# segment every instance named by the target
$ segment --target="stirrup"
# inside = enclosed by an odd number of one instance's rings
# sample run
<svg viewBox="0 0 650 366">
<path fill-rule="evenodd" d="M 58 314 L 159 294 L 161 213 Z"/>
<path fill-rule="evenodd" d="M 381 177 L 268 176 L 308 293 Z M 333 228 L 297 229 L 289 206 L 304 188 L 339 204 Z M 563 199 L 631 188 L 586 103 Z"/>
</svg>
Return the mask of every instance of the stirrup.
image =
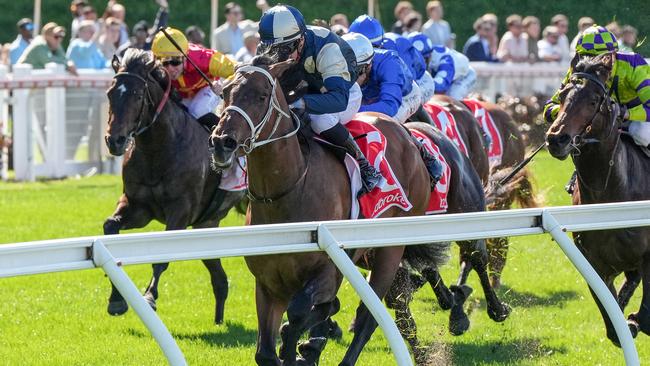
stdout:
<svg viewBox="0 0 650 366">
<path fill-rule="evenodd" d="M 570 195 L 574 195 L 573 194 L 575 190 L 575 186 L 577 179 L 577 171 L 574 171 L 570 179 L 564 188 L 566 192 Z"/>
</svg>

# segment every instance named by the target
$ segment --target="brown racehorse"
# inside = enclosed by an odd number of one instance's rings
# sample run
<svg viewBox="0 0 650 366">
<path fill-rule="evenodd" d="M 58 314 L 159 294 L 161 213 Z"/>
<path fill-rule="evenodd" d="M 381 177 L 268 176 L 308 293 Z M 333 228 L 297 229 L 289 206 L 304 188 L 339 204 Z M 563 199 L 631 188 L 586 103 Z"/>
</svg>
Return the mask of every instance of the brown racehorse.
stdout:
<svg viewBox="0 0 650 366">
<path fill-rule="evenodd" d="M 247 221 L 252 225 L 319 220 L 346 219 L 350 217 L 351 201 L 350 183 L 343 165 L 327 148 L 298 132 L 300 125 L 295 116 L 290 112 L 278 79 L 292 66 L 292 60 L 274 64 L 268 56 L 258 56 L 248 65 L 238 68 L 235 78 L 224 87 L 224 99 L 227 106 L 218 127 L 213 131 L 211 142 L 214 148 L 214 164 L 219 167 L 228 167 L 239 153 L 246 153 L 248 157 L 249 188 L 251 199 Z M 246 263 L 256 279 L 256 298 L 258 321 L 258 344 L 255 359 L 259 365 L 316 365 L 329 327 L 327 320 L 337 311 L 339 306 L 336 294 L 343 278 L 325 253 L 311 253 L 272 255 L 246 258 Z M 373 123 L 389 140 L 386 156 L 414 207 L 408 212 L 392 207 L 382 217 L 423 215 L 428 200 L 430 185 L 428 174 L 417 149 L 403 128 L 391 121 L 375 119 Z M 370 285 L 381 299 L 385 296 L 404 255 L 408 259 L 419 247 L 399 247 L 372 250 Z M 377 325 L 366 307 L 361 305 L 358 310 L 355 336 L 341 365 L 353 365 Z M 288 319 L 280 333 L 282 340 L 279 359 L 276 353 L 276 340 L 282 316 L 286 310 Z M 296 345 L 301 335 L 310 329 L 310 341 L 300 345 L 301 357 L 297 358 Z M 432 251 L 432 259 L 446 255 L 446 246 L 427 246 Z M 366 251 L 357 251 L 352 255 L 355 261 Z"/>
<path fill-rule="evenodd" d="M 578 63 L 570 80 L 560 92 L 561 107 L 557 118 L 548 130 L 546 139 L 550 154 L 561 160 L 571 156 L 577 172 L 577 185 L 579 189 L 574 192 L 574 204 L 583 204 L 645 200 L 650 199 L 650 187 L 646 176 L 650 168 L 650 160 L 629 137 L 621 133 L 621 122 L 618 118 L 618 107 L 612 99 L 607 83 L 611 79 L 613 55 L 606 54 L 582 60 Z M 639 311 L 628 316 L 628 324 L 633 336 L 637 336 L 639 330 L 650 336 L 650 228 L 630 228 L 577 233 L 573 235 L 576 244 L 619 302 L 619 306 L 624 310 L 641 276 L 643 285 L 643 295 Z M 608 315 L 596 296 L 592 293 L 605 323 L 608 338 L 615 344 L 620 344 Z M 614 279 L 624 272 L 627 280 L 617 294 L 614 285 Z"/>
<path fill-rule="evenodd" d="M 215 227 L 234 205 L 242 199 L 243 192 L 228 192 L 218 189 L 221 177 L 210 168 L 210 156 L 207 142 L 209 134 L 201 125 L 175 102 L 164 100 L 165 90 L 170 82 L 163 68 L 155 64 L 151 53 L 130 48 L 126 53 L 122 65 L 114 58 L 113 67 L 117 73 L 108 92 L 110 111 L 106 141 L 110 153 L 119 157 L 126 153 L 123 164 L 123 193 L 114 214 L 104 222 L 104 234 L 116 234 L 123 230 L 143 227 L 153 220 L 165 223 L 167 230 L 186 229 L 189 225 L 198 228 Z M 203 260 L 210 273 L 215 300 L 215 323 L 223 323 L 225 301 L 228 293 L 228 281 L 219 259 Z M 144 297 L 155 310 L 160 276 L 168 267 L 168 263 L 153 264 L 153 276 Z M 113 285 L 107 312 L 113 315 L 120 315 L 128 310 L 128 304 Z M 134 136 L 134 147 L 128 151 L 130 136 Z M 156 106 L 163 106 L 158 115 Z"/>
</svg>

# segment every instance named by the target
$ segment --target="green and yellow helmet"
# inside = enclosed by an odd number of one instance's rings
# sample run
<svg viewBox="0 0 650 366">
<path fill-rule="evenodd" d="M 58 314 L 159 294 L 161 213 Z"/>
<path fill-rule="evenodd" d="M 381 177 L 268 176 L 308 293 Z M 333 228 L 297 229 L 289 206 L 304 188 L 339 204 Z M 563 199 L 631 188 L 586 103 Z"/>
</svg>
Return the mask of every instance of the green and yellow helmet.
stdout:
<svg viewBox="0 0 650 366">
<path fill-rule="evenodd" d="M 604 27 L 596 25 L 593 25 L 585 30 L 577 41 L 576 52 L 581 55 L 596 55 L 616 51 L 618 50 L 618 43 L 616 37 Z"/>
</svg>

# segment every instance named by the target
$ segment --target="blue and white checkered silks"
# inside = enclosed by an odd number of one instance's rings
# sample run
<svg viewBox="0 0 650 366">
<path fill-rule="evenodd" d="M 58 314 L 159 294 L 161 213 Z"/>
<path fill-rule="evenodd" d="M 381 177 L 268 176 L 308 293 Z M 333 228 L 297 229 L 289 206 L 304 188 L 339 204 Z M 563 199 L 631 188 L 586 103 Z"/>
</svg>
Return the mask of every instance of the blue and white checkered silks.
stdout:
<svg viewBox="0 0 650 366">
<path fill-rule="evenodd" d="M 271 8 L 264 13 L 261 18 L 259 24 L 259 31 L 261 42 L 267 45 L 273 45 L 292 41 L 298 39 L 304 34 L 306 27 L 303 15 L 294 7 L 287 5 L 279 5 Z"/>
</svg>

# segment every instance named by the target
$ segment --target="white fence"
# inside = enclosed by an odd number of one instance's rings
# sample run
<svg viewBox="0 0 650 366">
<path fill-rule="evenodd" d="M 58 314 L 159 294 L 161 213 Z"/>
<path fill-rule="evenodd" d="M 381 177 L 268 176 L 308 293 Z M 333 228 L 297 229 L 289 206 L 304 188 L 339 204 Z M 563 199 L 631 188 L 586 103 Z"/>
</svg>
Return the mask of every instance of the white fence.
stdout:
<svg viewBox="0 0 650 366">
<path fill-rule="evenodd" d="M 130 305 L 150 330 L 171 364 L 176 365 L 186 364 L 182 353 L 162 322 L 142 298 L 134 284 L 120 267 L 124 265 L 201 259 L 316 251 L 326 251 L 372 312 L 389 342 L 398 365 L 411 365 L 411 359 L 395 325 L 384 307 L 342 249 L 367 248 L 397 245 L 413 245 L 432 242 L 529 235 L 547 233 L 551 235 L 583 276 L 605 307 L 620 339 L 627 365 L 639 365 L 638 355 L 626 321 L 616 301 L 605 285 L 575 246 L 566 231 L 583 231 L 650 226 L 650 201 L 503 211 L 373 220 L 315 222 L 136 234 L 90 237 L 0 245 L 0 277 L 7 277 L 102 267 Z M 608 345 L 615 352 L 615 347 Z"/>
</svg>

